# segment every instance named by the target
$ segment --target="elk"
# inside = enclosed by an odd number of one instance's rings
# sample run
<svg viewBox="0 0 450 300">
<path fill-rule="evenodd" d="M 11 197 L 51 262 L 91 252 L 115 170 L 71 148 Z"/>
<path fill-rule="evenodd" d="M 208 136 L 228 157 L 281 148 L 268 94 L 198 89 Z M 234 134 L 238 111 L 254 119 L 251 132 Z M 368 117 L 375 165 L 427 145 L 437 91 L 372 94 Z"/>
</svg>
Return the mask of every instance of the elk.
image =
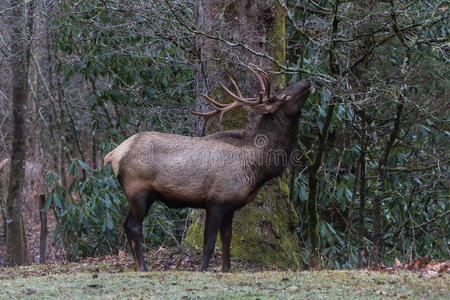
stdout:
<svg viewBox="0 0 450 300">
<path fill-rule="evenodd" d="M 153 202 L 157 200 L 170 207 L 180 208 L 185 207 L 206 209 L 206 217 L 201 271 L 206 271 L 215 246 L 217 235 L 219 231 L 222 244 L 222 271 L 226 272 L 230 271 L 230 246 L 232 235 L 232 220 L 234 212 L 253 200 L 263 184 L 270 179 L 280 176 L 286 166 L 267 159 L 267 154 L 271 151 L 282 151 L 289 156 L 295 148 L 301 108 L 309 95 L 315 91 L 309 80 L 302 80 L 276 93 L 271 92 L 268 74 L 254 65 L 248 67 L 254 74 L 259 82 L 261 90 L 258 97 L 247 98 L 243 97 L 235 81 L 229 76 L 235 92 L 222 85 L 225 90 L 235 101 L 229 104 L 224 104 L 206 95 L 200 93 L 211 105 L 214 109 L 207 113 L 191 112 L 208 120 L 211 116 L 219 115 L 221 120 L 224 113 L 241 106 L 259 115 L 260 119 L 253 129 L 222 131 L 202 137 L 193 137 L 155 132 L 141 132 L 130 137 L 105 156 L 104 165 L 111 163 L 114 172 L 120 183 L 129 203 L 129 209 L 123 224 L 134 258 L 136 271 L 147 271 L 143 254 L 143 245 L 142 222 Z M 264 137 L 263 143 L 255 143 L 258 137 Z"/>
</svg>

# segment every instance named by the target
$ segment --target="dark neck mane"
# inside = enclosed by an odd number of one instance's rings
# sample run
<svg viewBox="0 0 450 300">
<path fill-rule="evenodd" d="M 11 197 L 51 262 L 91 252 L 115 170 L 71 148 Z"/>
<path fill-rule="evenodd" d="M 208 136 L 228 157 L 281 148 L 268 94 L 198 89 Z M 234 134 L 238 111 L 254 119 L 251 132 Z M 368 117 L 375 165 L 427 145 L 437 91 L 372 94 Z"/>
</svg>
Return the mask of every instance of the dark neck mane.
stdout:
<svg viewBox="0 0 450 300">
<path fill-rule="evenodd" d="M 296 145 L 297 140 L 298 122 L 300 115 L 289 117 L 285 115 L 281 110 L 273 114 L 266 114 L 250 129 L 224 131 L 215 133 L 204 137 L 204 139 L 214 139 L 248 149 L 252 149 L 252 155 L 248 158 L 246 166 L 248 168 L 251 180 L 257 189 L 263 185 L 268 180 L 281 175 L 284 169 L 288 166 L 291 161 L 291 155 Z"/>
<path fill-rule="evenodd" d="M 255 179 L 257 189 L 268 180 L 281 175 L 284 170 L 291 161 L 291 155 L 296 146 L 298 127 L 298 122 L 300 115 L 289 117 L 285 116 L 283 112 L 279 111 L 277 113 L 264 115 L 255 129 L 252 134 L 252 143 L 255 148 L 257 161 L 255 163 L 254 167 L 260 170 L 254 174 L 258 176 Z"/>
</svg>

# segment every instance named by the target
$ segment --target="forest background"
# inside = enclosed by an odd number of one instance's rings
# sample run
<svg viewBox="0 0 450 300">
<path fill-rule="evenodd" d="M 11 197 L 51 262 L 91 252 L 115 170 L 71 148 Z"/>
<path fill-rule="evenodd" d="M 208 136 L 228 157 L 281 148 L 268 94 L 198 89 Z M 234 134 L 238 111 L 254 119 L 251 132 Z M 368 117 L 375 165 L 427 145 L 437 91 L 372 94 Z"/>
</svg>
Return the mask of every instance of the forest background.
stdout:
<svg viewBox="0 0 450 300">
<path fill-rule="evenodd" d="M 111 1 L 89 0 L 43 1 L 6 1 L 0 4 L 0 265 L 43 262 L 39 248 L 47 248 L 46 261 L 76 260 L 83 257 L 115 254 L 127 247 L 121 224 L 127 208 L 127 203 L 110 168 L 102 166 L 102 156 L 133 133 L 149 130 L 195 136 L 203 124 L 188 112 L 205 104 L 197 94 L 196 79 L 200 60 L 197 44 L 199 38 L 211 40 L 224 50 L 212 59 L 223 69 L 245 68 L 249 56 L 269 62 L 267 70 L 283 87 L 306 77 L 314 82 L 317 92 L 305 105 L 299 127 L 298 149 L 302 152 L 301 163 L 291 167 L 286 177 L 289 200 L 295 211 L 294 241 L 298 249 L 297 256 L 301 267 L 352 268 L 414 260 L 417 256 L 448 260 L 450 255 L 449 196 L 449 133 L 448 123 L 449 75 L 448 4 L 444 1 L 260 1 L 272 9 L 260 15 L 268 25 L 275 18 L 274 11 L 283 16 L 277 37 L 285 42 L 282 59 L 278 52 L 260 52 L 237 35 L 224 35 L 219 31 L 205 31 L 198 26 L 198 1 Z M 194 216 L 190 209 L 174 210 L 156 203 L 145 222 L 145 239 L 148 248 L 181 246 Z M 224 19 L 239 20 L 240 14 L 231 14 L 236 1 L 216 0 Z M 48 211 L 50 234 L 43 246 L 39 238 L 41 211 Z M 260 43 L 269 45 L 276 40 L 261 39 Z"/>
</svg>

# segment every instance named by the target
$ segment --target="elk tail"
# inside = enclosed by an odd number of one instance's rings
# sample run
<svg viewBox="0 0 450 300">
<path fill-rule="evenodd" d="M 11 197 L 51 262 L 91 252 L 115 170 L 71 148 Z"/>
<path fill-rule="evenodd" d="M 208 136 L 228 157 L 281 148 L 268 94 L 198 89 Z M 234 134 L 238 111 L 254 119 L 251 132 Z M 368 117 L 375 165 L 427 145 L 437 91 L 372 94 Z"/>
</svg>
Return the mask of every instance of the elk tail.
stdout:
<svg viewBox="0 0 450 300">
<path fill-rule="evenodd" d="M 118 177 L 119 169 L 119 163 L 122 157 L 128 152 L 134 141 L 137 135 L 133 135 L 133 136 L 129 138 L 123 142 L 113 150 L 107 154 L 105 155 L 103 163 L 105 167 L 109 164 L 107 163 L 111 163 L 113 170 L 114 174 Z"/>
</svg>

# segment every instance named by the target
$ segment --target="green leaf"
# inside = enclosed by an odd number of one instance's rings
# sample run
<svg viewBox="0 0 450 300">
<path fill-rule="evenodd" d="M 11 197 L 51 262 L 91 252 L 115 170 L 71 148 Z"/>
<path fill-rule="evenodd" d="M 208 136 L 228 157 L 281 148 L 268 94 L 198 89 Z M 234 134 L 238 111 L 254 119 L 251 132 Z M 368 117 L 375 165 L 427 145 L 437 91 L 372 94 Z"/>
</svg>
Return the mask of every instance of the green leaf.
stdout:
<svg viewBox="0 0 450 300">
<path fill-rule="evenodd" d="M 302 201 L 307 201 L 308 199 L 308 193 L 305 185 L 302 183 L 300 186 L 300 190 L 299 194 L 301 202 Z"/>
<path fill-rule="evenodd" d="M 74 177 L 78 177 L 78 168 L 77 164 L 75 160 L 72 160 L 69 166 L 69 171 L 70 175 Z"/>
<path fill-rule="evenodd" d="M 321 117 L 322 115 L 322 117 L 326 116 L 326 113 L 324 109 L 319 105 L 316 107 L 318 107 L 318 111 Z"/>
<path fill-rule="evenodd" d="M 80 160 L 78 160 L 78 164 L 87 172 L 89 172 L 89 169 L 87 165 L 84 161 Z"/>
<path fill-rule="evenodd" d="M 335 235 L 336 235 L 336 231 L 335 230 L 329 223 L 325 222 L 326 226 L 327 226 L 329 231 L 333 233 Z"/>
<path fill-rule="evenodd" d="M 351 201 L 350 200 L 352 199 L 353 193 L 350 189 L 346 188 L 345 191 L 346 196 L 347 200 Z"/>
<path fill-rule="evenodd" d="M 49 195 L 45 201 L 44 208 L 43 206 L 43 211 L 47 211 L 53 203 L 53 193 Z"/>
<path fill-rule="evenodd" d="M 109 230 L 112 230 L 113 228 L 113 221 L 111 216 L 109 212 L 107 212 L 106 215 L 106 225 Z"/>
</svg>

